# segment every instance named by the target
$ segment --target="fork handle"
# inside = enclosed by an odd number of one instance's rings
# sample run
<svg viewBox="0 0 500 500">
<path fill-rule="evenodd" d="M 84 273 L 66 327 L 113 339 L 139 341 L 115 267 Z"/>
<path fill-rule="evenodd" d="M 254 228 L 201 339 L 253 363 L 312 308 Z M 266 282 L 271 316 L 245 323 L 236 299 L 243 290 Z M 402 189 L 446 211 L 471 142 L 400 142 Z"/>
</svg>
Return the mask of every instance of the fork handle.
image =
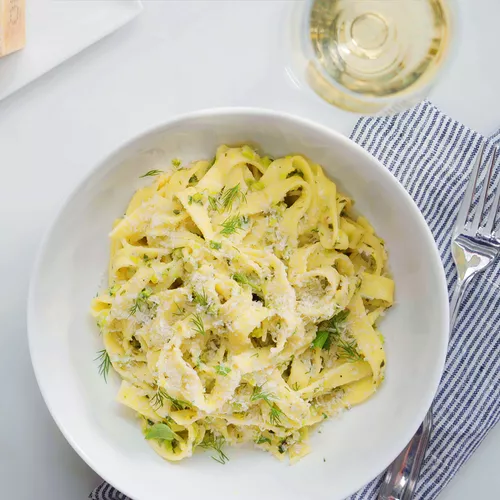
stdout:
<svg viewBox="0 0 500 500">
<path fill-rule="evenodd" d="M 470 281 L 470 277 L 459 281 L 458 281 L 454 289 L 451 300 L 450 305 L 450 335 L 452 331 L 453 331 L 460 307 L 460 305 L 465 295 L 466 290 Z"/>
<path fill-rule="evenodd" d="M 378 500 L 410 500 L 413 494 L 423 462 L 432 429 L 432 412 L 429 411 L 417 432 L 404 450 L 390 466 L 386 474 L 378 496 Z"/>
<path fill-rule="evenodd" d="M 427 448 L 433 425 L 432 418 L 432 408 L 427 414 L 422 424 L 407 446 L 389 467 L 386 472 L 377 500 L 411 500 L 413 496 L 420 472 Z M 466 278 L 457 282 L 451 298 L 450 307 L 450 333 L 452 332 L 458 315 L 459 308 L 471 278 Z"/>
</svg>

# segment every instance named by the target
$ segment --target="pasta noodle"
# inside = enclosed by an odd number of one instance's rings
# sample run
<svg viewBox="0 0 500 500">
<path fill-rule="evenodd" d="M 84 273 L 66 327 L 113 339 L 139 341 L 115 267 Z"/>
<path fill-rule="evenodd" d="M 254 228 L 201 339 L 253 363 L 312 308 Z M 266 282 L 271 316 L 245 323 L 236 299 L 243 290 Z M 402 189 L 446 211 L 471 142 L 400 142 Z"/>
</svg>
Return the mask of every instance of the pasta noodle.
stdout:
<svg viewBox="0 0 500 500">
<path fill-rule="evenodd" d="M 211 448 L 220 463 L 228 460 L 222 445 L 250 442 L 280 458 L 288 456 L 293 462 L 308 453 L 308 431 L 319 422 L 371 397 L 384 378 L 385 360 L 383 341 L 375 323 L 393 302 L 394 283 L 387 275 L 385 245 L 365 218 L 354 216 L 351 200 L 337 191 L 335 183 L 328 179 L 318 165 L 299 155 L 274 159 L 259 156 L 252 148 L 219 146 L 213 161 L 196 161 L 181 169 L 177 159 L 168 171 L 150 171 L 145 176 L 154 176 L 154 183 L 136 191 L 123 218 L 116 221 L 110 235 L 109 288 L 93 300 L 92 309 L 104 341 L 102 370 L 111 365 L 123 380 L 117 400 L 138 412 L 145 437 L 157 453 L 172 462 L 191 456 L 196 447 Z"/>
</svg>

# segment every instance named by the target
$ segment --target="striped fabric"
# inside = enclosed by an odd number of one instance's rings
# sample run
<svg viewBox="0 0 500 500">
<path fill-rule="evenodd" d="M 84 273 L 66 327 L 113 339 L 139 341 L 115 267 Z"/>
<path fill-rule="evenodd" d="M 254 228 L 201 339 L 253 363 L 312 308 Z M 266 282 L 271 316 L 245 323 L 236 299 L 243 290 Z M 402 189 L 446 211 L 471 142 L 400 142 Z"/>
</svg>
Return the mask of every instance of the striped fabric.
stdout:
<svg viewBox="0 0 500 500">
<path fill-rule="evenodd" d="M 479 277 L 470 288 L 463 302 L 455 330 L 451 336 L 445 371 L 433 407 L 435 426 L 414 500 L 433 500 L 478 447 L 488 432 L 500 419 L 500 293 L 500 267 L 497 263 Z M 447 279 L 450 295 L 456 281 L 456 274 L 450 251 L 451 231 L 467 184 L 468 176 L 479 147 L 486 139 L 447 117 L 427 101 L 410 110 L 395 116 L 379 118 L 363 118 L 357 123 L 351 138 L 377 158 L 389 169 L 408 191 L 422 212 L 433 234 L 439 248 Z M 128 499 L 104 482 L 88 497 L 94 500 L 126 500 Z M 375 500 L 382 480 L 380 475 L 348 500 Z M 500 132 L 487 140 L 489 154 L 494 143 L 500 144 Z"/>
</svg>

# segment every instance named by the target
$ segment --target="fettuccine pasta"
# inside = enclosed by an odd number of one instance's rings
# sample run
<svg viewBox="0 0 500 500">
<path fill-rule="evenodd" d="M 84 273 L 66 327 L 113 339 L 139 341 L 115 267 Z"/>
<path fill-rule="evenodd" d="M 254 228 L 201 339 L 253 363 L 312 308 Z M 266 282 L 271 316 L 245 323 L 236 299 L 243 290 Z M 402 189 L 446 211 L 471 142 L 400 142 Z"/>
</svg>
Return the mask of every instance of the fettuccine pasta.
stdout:
<svg viewBox="0 0 500 500">
<path fill-rule="evenodd" d="M 212 449 L 213 458 L 223 463 L 228 459 L 222 445 L 250 442 L 280 458 L 288 456 L 293 462 L 309 452 L 308 433 L 317 423 L 371 397 L 384 378 L 385 361 L 382 337 L 375 324 L 393 302 L 394 282 L 387 275 L 385 245 L 365 218 L 353 215 L 351 200 L 337 191 L 336 184 L 326 177 L 321 167 L 300 155 L 278 158 L 260 157 L 251 147 L 219 147 L 213 161 L 196 161 L 182 168 L 177 159 L 167 171 L 149 171 L 144 177 L 152 176 L 155 181 L 135 192 L 123 218 L 116 221 L 110 235 L 109 288 L 92 301 L 92 310 L 104 339 L 100 370 L 106 376 L 111 365 L 122 380 L 117 400 L 139 413 L 143 433 L 155 452 L 174 462 L 190 456 L 197 447 Z"/>
</svg>

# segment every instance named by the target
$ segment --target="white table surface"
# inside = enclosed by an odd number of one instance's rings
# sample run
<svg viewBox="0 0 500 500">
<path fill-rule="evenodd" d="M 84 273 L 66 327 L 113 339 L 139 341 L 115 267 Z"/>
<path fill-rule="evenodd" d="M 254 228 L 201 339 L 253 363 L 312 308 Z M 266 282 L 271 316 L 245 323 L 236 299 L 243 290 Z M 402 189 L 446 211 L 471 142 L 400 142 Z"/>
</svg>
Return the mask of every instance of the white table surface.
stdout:
<svg viewBox="0 0 500 500">
<path fill-rule="evenodd" d="M 176 114 L 207 107 L 243 105 L 279 109 L 314 119 L 349 134 L 357 117 L 332 108 L 291 81 L 285 68 L 283 35 L 284 13 L 294 2 L 268 1 L 167 1 L 146 3 L 144 13 L 129 25 L 0 103 L 0 229 L 1 320 L 0 377 L 3 395 L 0 410 L 0 471 L 1 497 L 7 500 L 78 500 L 86 498 L 99 479 L 70 448 L 54 424 L 39 393 L 30 363 L 27 343 L 25 309 L 30 272 L 40 238 L 68 193 L 97 161 L 128 138 Z M 457 0 L 461 8 L 462 27 L 458 49 L 453 61 L 432 94 L 432 101 L 453 117 L 486 135 L 500 125 L 500 66 L 495 58 L 500 15 L 500 2 L 496 0 Z M 440 500 L 464 500 L 472 498 L 493 498 L 500 489 L 500 477 L 496 465 L 500 457 L 500 427 L 491 432 L 481 447 L 440 496 Z"/>
</svg>

